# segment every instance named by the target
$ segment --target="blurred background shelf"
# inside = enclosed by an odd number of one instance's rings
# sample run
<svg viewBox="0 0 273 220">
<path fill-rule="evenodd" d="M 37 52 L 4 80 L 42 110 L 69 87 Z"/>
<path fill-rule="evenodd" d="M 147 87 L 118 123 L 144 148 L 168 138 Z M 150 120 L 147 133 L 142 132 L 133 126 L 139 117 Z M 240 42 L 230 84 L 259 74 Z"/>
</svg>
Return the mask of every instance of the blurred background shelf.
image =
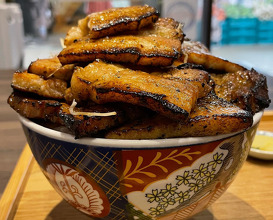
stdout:
<svg viewBox="0 0 273 220">
<path fill-rule="evenodd" d="M 222 45 L 231 44 L 258 44 L 273 43 L 273 20 L 263 21 L 260 20 L 256 18 L 241 18 L 235 19 L 231 18 L 227 18 L 222 24 L 222 38 L 221 43 Z"/>
</svg>

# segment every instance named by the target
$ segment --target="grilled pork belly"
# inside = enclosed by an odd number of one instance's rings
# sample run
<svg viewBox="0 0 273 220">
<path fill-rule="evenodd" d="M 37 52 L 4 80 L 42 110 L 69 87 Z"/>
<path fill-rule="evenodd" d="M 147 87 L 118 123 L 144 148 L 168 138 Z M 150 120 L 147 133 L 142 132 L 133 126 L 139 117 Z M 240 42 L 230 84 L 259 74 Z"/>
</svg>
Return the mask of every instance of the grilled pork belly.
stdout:
<svg viewBox="0 0 273 220">
<path fill-rule="evenodd" d="M 152 36 L 163 37 L 171 39 L 177 39 L 181 41 L 182 42 L 184 38 L 183 29 L 182 31 L 183 25 L 183 24 L 171 18 L 159 18 L 156 22 L 140 30 L 134 31 L 125 32 L 124 34 L 127 35 L 147 36 Z"/>
<path fill-rule="evenodd" d="M 89 136 L 90 137 L 94 136 L 103 131 L 109 130 L 114 127 L 120 126 L 125 123 L 129 123 L 130 121 L 135 120 L 144 116 L 142 115 L 147 115 L 152 114 L 148 110 L 144 108 L 122 103 L 116 104 L 118 103 L 112 103 L 101 105 L 96 104 L 86 107 L 75 107 L 74 109 L 76 113 L 80 111 L 80 115 L 71 114 L 70 110 L 70 106 L 62 102 L 62 106 L 60 108 L 59 116 L 65 125 L 75 136 L 77 138 Z M 86 113 L 86 114 L 93 113 L 100 115 L 106 113 L 115 113 L 108 116 L 88 116 L 81 113 Z"/>
<path fill-rule="evenodd" d="M 158 11 L 154 8 L 146 5 L 144 6 L 136 6 L 120 8 L 114 8 L 106 10 L 101 12 L 93 13 L 89 15 L 85 18 L 79 21 L 77 27 L 73 27 L 69 30 L 67 35 L 63 43 L 67 46 L 79 39 L 86 38 L 96 39 L 99 38 L 119 34 L 126 31 L 135 31 L 141 29 L 146 26 L 150 25 L 158 19 L 159 15 Z"/>
<path fill-rule="evenodd" d="M 31 63 L 28 68 L 27 72 L 42 76 L 46 79 L 51 78 L 55 78 L 60 79 L 65 81 L 69 81 L 71 78 L 72 74 L 74 70 L 75 65 L 73 64 L 66 65 L 62 66 L 62 65 L 57 57 L 52 57 L 54 58 L 43 59 L 39 59 Z"/>
<path fill-rule="evenodd" d="M 69 129 L 72 134 L 77 138 L 88 136 L 93 136 L 102 131 L 118 126 L 120 126 L 125 123 L 152 114 L 148 109 L 143 108 L 122 103 L 101 105 L 93 104 L 83 107 L 73 107 L 73 113 L 71 113 L 71 106 L 65 103 L 54 100 L 42 99 L 33 95 L 25 94 L 13 92 L 8 99 L 8 104 L 19 114 L 24 117 L 31 119 L 38 119 L 41 121 L 54 123 L 59 126 L 62 125 Z M 115 113 L 108 116 L 101 116 L 106 113 Z M 89 113 L 95 116 L 88 116 Z"/>
<path fill-rule="evenodd" d="M 46 97 L 54 99 L 63 99 L 65 94 L 65 90 L 67 89 L 67 82 L 64 81 L 59 79 L 44 79 L 40 76 L 38 75 L 25 72 L 15 72 L 13 75 L 11 87 L 17 90 L 18 90 L 26 92 L 34 93 L 44 97 Z"/>
<path fill-rule="evenodd" d="M 32 119 L 42 119 L 44 120 L 54 122 L 52 123 L 62 124 L 62 122 L 59 117 L 58 114 L 60 108 L 62 104 L 58 101 L 54 100 L 41 99 L 41 97 L 37 97 L 29 96 L 29 94 L 25 94 L 20 92 L 14 92 L 9 96 L 8 100 L 8 104 L 19 114 L 24 117 Z"/>
<path fill-rule="evenodd" d="M 139 65 L 164 66 L 171 65 L 176 58 L 180 55 L 181 43 L 178 39 L 169 39 L 164 37 L 142 36 L 127 35 L 125 36 L 116 36 L 92 40 L 91 39 L 77 42 L 65 48 L 59 53 L 58 58 L 62 64 L 81 63 L 89 63 L 97 59 L 101 59 L 113 62 L 128 63 Z"/>
<path fill-rule="evenodd" d="M 73 96 L 77 100 L 91 100 L 97 103 L 101 104 L 109 102 L 123 102 L 143 106 L 160 113 L 168 117 L 175 118 L 179 120 L 184 120 L 188 115 L 195 104 L 199 94 L 199 87 L 185 80 L 183 82 L 168 79 L 141 71 L 135 71 L 116 64 L 109 64 L 102 61 L 96 61 L 83 68 L 78 68 L 74 73 L 71 80 L 71 88 Z"/>
<path fill-rule="evenodd" d="M 187 39 L 186 38 L 183 42 L 182 47 L 183 51 L 186 53 L 192 52 L 206 54 L 210 54 L 210 51 L 209 50 L 205 45 L 198 41 L 194 41 Z"/>
<path fill-rule="evenodd" d="M 160 76 L 166 79 L 167 79 L 183 83 L 186 81 L 194 85 L 198 88 L 199 93 L 198 98 L 203 97 L 207 95 L 212 89 L 211 84 L 210 77 L 209 73 L 203 70 L 197 69 L 185 68 L 181 68 L 177 67 L 179 68 L 170 68 L 170 69 L 166 71 L 162 70 L 158 72 L 154 72 L 150 74 L 152 74 Z"/>
<path fill-rule="evenodd" d="M 226 73 L 229 72 L 234 72 L 246 70 L 243 66 L 215 56 L 209 53 L 208 49 L 202 44 L 198 42 L 192 41 L 188 41 L 184 40 L 182 46 L 182 55 L 179 60 L 185 63 L 192 63 L 204 66 L 204 68 L 208 70 Z"/>
<path fill-rule="evenodd" d="M 217 96 L 226 100 L 236 105 L 245 110 L 255 113 L 264 109 L 268 107 L 270 103 L 270 98 L 269 100 L 266 78 L 264 75 L 260 74 L 253 69 L 251 70 L 238 71 L 233 73 L 219 74 L 210 74 L 215 83 L 215 92 Z"/>
<path fill-rule="evenodd" d="M 209 136 L 230 133 L 240 131 L 246 129 L 251 126 L 253 121 L 252 116 L 248 111 L 245 111 L 236 106 L 231 104 L 228 102 L 218 98 L 217 96 L 211 94 L 198 100 L 197 105 L 195 106 L 188 119 L 184 124 L 176 121 L 173 121 L 162 115 L 157 115 L 153 117 L 140 120 L 136 120 L 136 121 L 112 130 L 106 134 L 106 138 L 115 139 L 146 139 L 169 138 L 182 137 Z"/>
</svg>

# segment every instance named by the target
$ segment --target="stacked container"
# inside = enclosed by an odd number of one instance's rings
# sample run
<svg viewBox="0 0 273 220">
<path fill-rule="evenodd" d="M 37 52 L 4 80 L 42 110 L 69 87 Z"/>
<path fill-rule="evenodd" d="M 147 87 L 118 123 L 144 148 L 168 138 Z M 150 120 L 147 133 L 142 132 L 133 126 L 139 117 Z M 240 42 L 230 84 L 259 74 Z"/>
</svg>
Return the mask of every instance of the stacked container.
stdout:
<svg viewBox="0 0 273 220">
<path fill-rule="evenodd" d="M 22 13 L 21 9 L 18 4 L 12 3 L 6 4 L 4 3 L 0 3 L 0 58 L 1 56 L 0 63 L 0 69 L 4 70 L 7 69 L 14 70 L 19 68 L 22 62 L 23 56 L 24 35 Z"/>
</svg>

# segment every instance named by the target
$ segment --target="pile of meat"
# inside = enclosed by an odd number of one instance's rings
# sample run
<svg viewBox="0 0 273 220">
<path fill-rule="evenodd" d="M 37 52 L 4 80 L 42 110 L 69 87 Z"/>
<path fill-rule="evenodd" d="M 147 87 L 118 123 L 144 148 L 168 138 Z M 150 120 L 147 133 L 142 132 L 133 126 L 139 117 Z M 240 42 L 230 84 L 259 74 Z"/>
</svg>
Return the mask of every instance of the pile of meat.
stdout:
<svg viewBox="0 0 273 220">
<path fill-rule="evenodd" d="M 91 14 L 78 22 L 78 26 L 72 27 L 68 32 L 64 42 L 65 48 L 55 57 L 44 59 L 39 59 L 31 63 L 26 71 L 14 73 L 12 81 L 13 92 L 8 99 L 9 105 L 22 116 L 46 125 L 51 128 L 65 126 L 76 138 L 85 137 L 98 137 L 122 139 L 149 139 L 216 135 L 240 131 L 249 128 L 253 122 L 253 115 L 267 107 L 270 103 L 265 76 L 257 72 L 253 69 L 249 70 L 239 65 L 214 56 L 200 43 L 186 39 L 183 30 L 183 25 L 171 18 L 160 18 L 158 12 L 155 8 L 145 5 L 111 9 Z"/>
</svg>

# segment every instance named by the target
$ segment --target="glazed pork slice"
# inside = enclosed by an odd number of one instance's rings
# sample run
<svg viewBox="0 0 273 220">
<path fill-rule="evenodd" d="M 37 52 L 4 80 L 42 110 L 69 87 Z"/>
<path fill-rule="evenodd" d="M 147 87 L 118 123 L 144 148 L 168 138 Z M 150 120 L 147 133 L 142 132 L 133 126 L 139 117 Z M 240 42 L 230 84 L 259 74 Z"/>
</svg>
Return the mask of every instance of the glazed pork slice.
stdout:
<svg viewBox="0 0 273 220">
<path fill-rule="evenodd" d="M 156 75 L 157 75 L 167 79 L 183 83 L 184 82 L 186 81 L 193 84 L 198 87 L 199 94 L 198 97 L 200 98 L 205 96 L 212 90 L 211 81 L 209 73 L 201 69 L 193 68 L 192 69 L 192 65 L 186 65 L 181 65 L 176 68 L 162 69 L 160 70 L 162 71 L 154 72 L 150 73 Z"/>
<path fill-rule="evenodd" d="M 154 36 L 163 37 L 171 39 L 177 39 L 181 41 L 182 42 L 184 38 L 183 29 L 183 24 L 177 21 L 176 21 L 172 18 L 159 18 L 156 22 L 149 25 L 141 29 L 124 31 L 118 35 L 127 35 L 148 36 Z M 72 27 L 68 33 L 68 34 L 65 39 L 65 42 L 70 41 L 64 45 L 68 46 L 69 45 L 73 42 L 74 43 L 78 41 L 89 39 L 91 39 L 87 36 L 89 35 L 83 36 L 79 33 L 79 28 L 77 27 Z"/>
<path fill-rule="evenodd" d="M 251 70 L 238 71 L 233 73 L 219 74 L 210 74 L 215 83 L 215 92 L 217 96 L 226 100 L 236 105 L 245 110 L 255 113 L 264 109 L 268 107 L 271 102 L 268 95 L 268 91 L 266 77 L 253 69 Z"/>
<path fill-rule="evenodd" d="M 65 103 L 54 100 L 46 99 L 33 95 L 24 93 L 14 92 L 9 97 L 7 101 L 10 106 L 19 114 L 24 117 L 31 119 L 39 119 L 40 122 L 50 122 L 55 125 L 49 125 L 53 127 L 64 125 L 76 138 L 89 136 L 90 137 L 95 137 L 100 132 L 123 124 L 141 117 L 150 115 L 153 113 L 147 109 L 140 107 L 122 103 L 111 103 L 104 105 L 100 105 L 93 103 L 89 103 L 84 107 L 80 107 L 74 106 L 71 111 L 72 106 Z"/>
<path fill-rule="evenodd" d="M 76 42 L 65 48 L 59 53 L 58 57 L 60 61 L 63 65 L 67 64 L 80 63 L 89 63 L 97 59 L 102 59 L 108 61 L 122 63 L 129 63 L 137 65 L 166 66 L 171 65 L 175 59 L 179 57 L 181 48 L 181 44 L 180 40 L 176 39 L 171 39 L 163 37 L 147 36 L 124 35 L 122 36 L 114 36 L 110 37 L 102 38 L 95 40 L 89 39 Z"/>
<path fill-rule="evenodd" d="M 152 36 L 163 37 L 171 39 L 177 39 L 181 41 L 182 42 L 184 38 L 183 29 L 183 24 L 177 21 L 172 18 L 159 18 L 156 22 L 140 30 L 134 31 L 125 32 L 125 34 L 132 34 L 140 36 Z"/>
<path fill-rule="evenodd" d="M 59 117 L 58 113 L 60 108 L 62 104 L 58 101 L 55 100 L 41 99 L 41 97 L 34 97 L 28 94 L 27 94 L 20 92 L 13 92 L 9 97 L 7 102 L 17 113 L 24 117 L 31 119 L 42 119 L 46 121 L 50 121 L 54 123 L 61 124 L 62 124 L 62 122 Z"/>
<path fill-rule="evenodd" d="M 13 75 L 11 87 L 15 89 L 20 91 L 34 93 L 44 97 L 55 99 L 63 99 L 67 88 L 67 82 L 59 79 L 43 79 L 43 77 L 35 74 L 33 74 L 26 72 L 15 72 Z"/>
<path fill-rule="evenodd" d="M 184 81 L 183 83 L 147 73 L 142 71 L 137 71 L 129 69 L 117 64 L 109 64 L 99 60 L 100 61 L 95 61 L 84 68 L 78 68 L 74 73 L 71 80 L 71 88 L 73 96 L 76 100 L 91 100 L 97 103 L 101 104 L 109 102 L 123 102 L 146 107 L 152 110 L 160 113 L 166 116 L 180 120 L 185 120 L 195 104 L 199 94 L 198 87 L 190 82 Z"/>
<path fill-rule="evenodd" d="M 203 98 L 199 99 L 196 105 L 188 118 L 187 122 L 183 123 L 171 120 L 162 115 L 157 115 L 151 118 L 148 118 L 136 121 L 112 130 L 106 134 L 106 138 L 115 139 L 147 139 L 168 138 L 185 137 L 208 136 L 231 133 L 241 131 L 246 129 L 252 125 L 253 119 L 252 115 L 247 111 L 245 111 L 234 105 L 217 97 L 217 96 L 210 94 Z"/>
<path fill-rule="evenodd" d="M 62 103 L 62 105 L 60 108 L 59 116 L 67 128 L 74 134 L 76 138 L 87 137 L 96 137 L 100 133 L 129 122 L 137 119 L 143 117 L 143 115 L 150 115 L 151 113 L 148 109 L 123 103 L 109 103 L 102 105 L 94 104 L 89 106 L 81 107 L 75 107 L 73 110 L 73 115 L 71 112 L 71 106 L 66 104 L 67 103 Z M 95 116 L 89 116 L 89 114 L 90 114 Z M 74 114 L 78 112 L 80 114 Z"/>
<path fill-rule="evenodd" d="M 184 54 L 180 57 L 180 61 L 184 63 L 191 63 L 201 65 L 207 70 L 226 73 L 229 72 L 234 72 L 246 70 L 243 66 L 240 65 L 221 58 L 216 56 L 212 55 L 204 45 L 198 42 L 194 41 L 188 41 L 184 40 L 182 46 L 182 54 Z"/>
<path fill-rule="evenodd" d="M 27 72 L 42 76 L 46 79 L 51 78 L 55 78 L 60 79 L 66 81 L 70 81 L 72 75 L 74 70 L 75 65 L 73 64 L 66 65 L 62 66 L 62 65 L 57 57 L 52 57 L 54 58 L 42 59 L 38 59 L 30 64 L 28 68 Z"/>
<path fill-rule="evenodd" d="M 158 19 L 159 15 L 158 11 L 154 8 L 150 6 L 144 5 L 146 6 L 137 6 L 118 8 L 114 8 L 99 12 L 93 13 L 89 15 L 83 19 L 79 20 L 77 27 L 73 27 L 69 30 L 67 35 L 63 43 L 67 46 L 79 39 L 86 37 L 88 38 L 95 39 L 107 36 L 116 35 L 121 33 L 125 31 L 135 31 L 140 29 L 153 23 Z"/>
<path fill-rule="evenodd" d="M 205 45 L 198 41 L 194 41 L 187 39 L 186 38 L 183 42 L 182 47 L 183 51 L 187 53 L 192 52 L 206 54 L 210 54 L 210 51 L 209 50 Z"/>
</svg>

